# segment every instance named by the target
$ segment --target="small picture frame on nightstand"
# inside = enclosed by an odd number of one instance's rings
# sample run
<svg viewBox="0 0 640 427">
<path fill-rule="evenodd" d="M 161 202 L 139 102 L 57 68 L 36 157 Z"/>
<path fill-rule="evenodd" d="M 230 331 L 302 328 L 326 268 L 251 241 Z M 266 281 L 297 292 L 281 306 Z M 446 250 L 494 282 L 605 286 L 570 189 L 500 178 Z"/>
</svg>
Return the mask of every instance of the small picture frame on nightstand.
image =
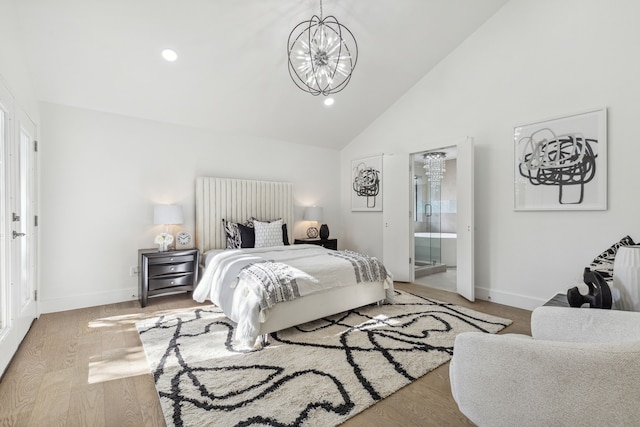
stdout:
<svg viewBox="0 0 640 427">
<path fill-rule="evenodd" d="M 176 234 L 175 245 L 175 249 L 177 250 L 190 249 L 194 247 L 193 237 L 191 233 L 183 230 Z"/>
</svg>

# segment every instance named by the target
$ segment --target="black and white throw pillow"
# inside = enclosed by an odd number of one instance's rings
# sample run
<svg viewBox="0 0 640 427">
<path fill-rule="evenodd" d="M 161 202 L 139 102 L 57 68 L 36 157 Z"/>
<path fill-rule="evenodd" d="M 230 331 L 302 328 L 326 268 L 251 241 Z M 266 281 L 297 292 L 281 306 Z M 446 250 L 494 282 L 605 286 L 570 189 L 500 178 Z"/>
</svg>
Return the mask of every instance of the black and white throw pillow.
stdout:
<svg viewBox="0 0 640 427">
<path fill-rule="evenodd" d="M 630 236 L 625 236 L 617 242 L 597 256 L 589 266 L 590 269 L 599 273 L 606 280 L 612 280 L 613 276 L 613 267 L 616 253 L 620 247 L 625 246 L 636 245 Z"/>
<path fill-rule="evenodd" d="M 224 219 L 222 221 L 225 232 L 226 238 L 226 249 L 236 249 L 240 248 L 242 243 L 241 238 L 240 232 L 237 223 L 228 221 Z"/>
</svg>

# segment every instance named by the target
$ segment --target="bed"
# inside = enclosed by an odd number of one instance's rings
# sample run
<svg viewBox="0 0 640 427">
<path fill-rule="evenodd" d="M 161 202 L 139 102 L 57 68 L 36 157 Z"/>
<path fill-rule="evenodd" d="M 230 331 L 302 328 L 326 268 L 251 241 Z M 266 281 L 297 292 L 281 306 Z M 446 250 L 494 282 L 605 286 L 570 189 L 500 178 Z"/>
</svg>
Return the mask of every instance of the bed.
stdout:
<svg viewBox="0 0 640 427">
<path fill-rule="evenodd" d="M 198 301 L 210 300 L 222 309 L 226 316 L 237 323 L 235 339 L 243 346 L 261 345 L 257 337 L 351 309 L 382 301 L 393 302 L 393 284 L 391 276 L 375 258 L 347 251 L 334 251 L 315 245 L 289 245 L 289 234 L 294 222 L 293 187 L 291 183 L 200 177 L 196 183 L 196 246 L 200 250 L 204 270 L 199 283 L 193 293 L 193 298 Z M 280 226 L 282 231 L 280 243 L 272 246 L 228 249 L 229 230 L 222 224 L 245 224 L 255 221 L 256 243 L 261 226 L 273 230 Z M 260 272 L 268 276 L 274 270 L 285 270 L 287 280 L 277 279 L 288 285 L 295 285 L 296 298 L 274 303 L 260 293 L 255 276 Z"/>
</svg>

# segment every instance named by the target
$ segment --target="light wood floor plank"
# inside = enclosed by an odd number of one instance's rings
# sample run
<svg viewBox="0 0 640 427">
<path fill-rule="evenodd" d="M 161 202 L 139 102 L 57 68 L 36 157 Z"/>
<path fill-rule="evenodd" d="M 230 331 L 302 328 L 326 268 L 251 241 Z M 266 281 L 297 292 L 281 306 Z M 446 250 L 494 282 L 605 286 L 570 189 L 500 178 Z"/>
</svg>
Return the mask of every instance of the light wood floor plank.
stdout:
<svg viewBox="0 0 640 427">
<path fill-rule="evenodd" d="M 96 426 L 94 427 L 104 426 L 106 418 L 104 404 L 104 388 L 102 383 L 96 384 L 88 384 L 79 387 L 75 387 L 71 393 L 71 397 L 67 425 L 72 426 Z"/>
<path fill-rule="evenodd" d="M 63 426 L 67 425 L 68 416 L 71 394 L 71 372 L 73 368 L 67 368 L 46 373 L 39 388 L 29 422 L 30 425 L 37 426 Z"/>
<path fill-rule="evenodd" d="M 33 325 L 0 383 L 0 426 L 80 425 L 95 426 L 164 426 L 164 420 L 157 394 L 135 326 L 135 321 L 188 307 L 200 306 L 187 294 L 151 298 L 148 307 L 142 308 L 134 301 L 42 315 Z M 473 425 L 458 410 L 450 392 L 448 362 L 380 402 L 345 422 L 343 426 L 456 426 Z M 456 294 L 416 284 L 396 283 L 397 288 L 423 296 L 468 307 L 482 312 L 512 319 L 514 323 L 500 333 L 530 333 L 530 312 L 485 301 L 469 302 Z"/>
<path fill-rule="evenodd" d="M 151 373 L 146 374 L 133 377 L 135 384 L 143 420 L 145 426 L 164 426 L 165 422 L 160 403 Z"/>
<path fill-rule="evenodd" d="M 135 382 L 131 377 L 108 381 L 103 383 L 104 389 L 105 426 L 111 427 L 134 426 L 140 426 L 144 425 L 141 409 L 141 403 L 138 397 Z"/>
</svg>

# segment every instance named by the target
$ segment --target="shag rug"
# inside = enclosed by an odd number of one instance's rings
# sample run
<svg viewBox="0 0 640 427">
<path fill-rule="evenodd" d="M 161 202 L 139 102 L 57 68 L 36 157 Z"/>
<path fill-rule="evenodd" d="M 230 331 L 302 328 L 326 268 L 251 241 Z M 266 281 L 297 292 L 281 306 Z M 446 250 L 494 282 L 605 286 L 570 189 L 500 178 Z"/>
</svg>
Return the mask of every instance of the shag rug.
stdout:
<svg viewBox="0 0 640 427">
<path fill-rule="evenodd" d="M 167 425 L 204 426 L 259 426 L 337 425 L 451 359 L 455 336 L 461 332 L 472 331 L 495 333 L 512 323 L 507 319 L 499 318 L 454 305 L 396 290 L 396 305 L 368 306 L 271 334 L 268 346 L 252 351 L 233 349 L 234 324 L 215 306 L 190 309 L 136 323 L 154 379 Z"/>
</svg>

